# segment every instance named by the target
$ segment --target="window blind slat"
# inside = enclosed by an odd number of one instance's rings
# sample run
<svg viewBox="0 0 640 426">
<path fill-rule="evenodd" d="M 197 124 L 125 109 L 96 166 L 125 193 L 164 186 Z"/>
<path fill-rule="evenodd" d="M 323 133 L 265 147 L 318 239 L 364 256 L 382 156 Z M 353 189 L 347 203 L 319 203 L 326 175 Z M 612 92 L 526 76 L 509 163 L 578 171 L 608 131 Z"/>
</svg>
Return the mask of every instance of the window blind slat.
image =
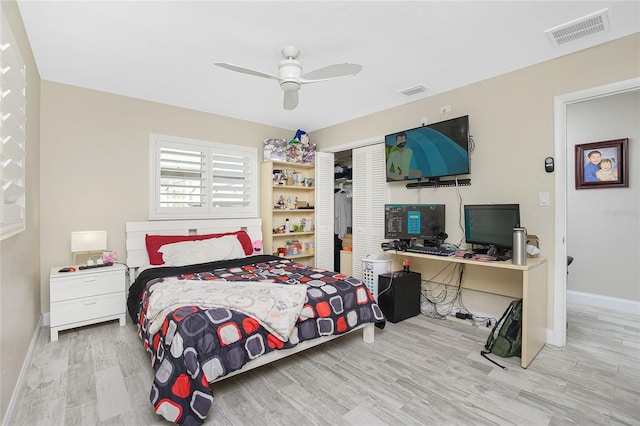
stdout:
<svg viewBox="0 0 640 426">
<path fill-rule="evenodd" d="M 25 156 L 24 150 L 21 145 L 14 140 L 11 135 L 10 135 L 3 139 L 2 144 L 2 159 L 12 159 L 17 161 L 21 161 Z"/>
</svg>

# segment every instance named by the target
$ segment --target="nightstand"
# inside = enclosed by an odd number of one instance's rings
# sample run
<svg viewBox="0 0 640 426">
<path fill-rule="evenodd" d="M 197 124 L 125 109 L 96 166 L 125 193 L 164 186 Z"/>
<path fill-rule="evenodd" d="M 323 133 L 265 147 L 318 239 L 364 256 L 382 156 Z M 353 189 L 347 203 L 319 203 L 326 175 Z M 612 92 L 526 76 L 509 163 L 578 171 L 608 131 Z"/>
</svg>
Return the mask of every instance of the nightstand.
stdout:
<svg viewBox="0 0 640 426">
<path fill-rule="evenodd" d="M 51 341 L 57 341 L 59 331 L 110 320 L 118 319 L 121 327 L 126 324 L 126 281 L 125 266 L 121 264 L 97 268 L 80 270 L 76 266 L 76 271 L 70 272 L 58 272 L 61 267 L 52 268 L 50 272 L 50 323 Z"/>
</svg>

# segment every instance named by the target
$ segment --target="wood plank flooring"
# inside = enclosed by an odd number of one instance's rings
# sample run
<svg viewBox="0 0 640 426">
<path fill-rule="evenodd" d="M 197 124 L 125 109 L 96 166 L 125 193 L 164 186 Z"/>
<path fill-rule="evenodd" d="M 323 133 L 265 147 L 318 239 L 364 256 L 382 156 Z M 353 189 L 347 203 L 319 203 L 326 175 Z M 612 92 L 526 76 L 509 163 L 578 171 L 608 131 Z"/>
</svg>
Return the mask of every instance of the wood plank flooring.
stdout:
<svg viewBox="0 0 640 426">
<path fill-rule="evenodd" d="M 574 305 L 568 308 L 568 345 L 564 348 L 545 346 L 526 370 L 519 367 L 519 358 L 494 358 L 508 367 L 507 372 L 493 365 L 479 355 L 489 331 L 452 321 L 436 320 L 418 316 L 376 331 L 375 344 L 365 344 L 360 333 L 339 338 L 329 343 L 213 385 L 214 401 L 206 425 L 582 425 L 640 425 L 640 316 Z M 37 349 L 7 426 L 57 425 L 162 425 L 169 424 L 155 414 L 148 399 L 153 370 L 131 323 L 122 328 L 115 321 L 60 333 L 58 342 L 50 343 L 48 329 L 42 329 L 38 337 Z"/>
</svg>

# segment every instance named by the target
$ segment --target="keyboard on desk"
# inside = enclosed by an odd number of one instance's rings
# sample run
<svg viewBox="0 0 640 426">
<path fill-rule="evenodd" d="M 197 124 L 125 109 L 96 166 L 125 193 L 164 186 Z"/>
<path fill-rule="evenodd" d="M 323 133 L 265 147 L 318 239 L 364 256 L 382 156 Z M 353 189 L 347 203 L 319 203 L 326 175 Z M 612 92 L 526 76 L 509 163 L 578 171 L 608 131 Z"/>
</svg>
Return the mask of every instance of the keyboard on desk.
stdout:
<svg viewBox="0 0 640 426">
<path fill-rule="evenodd" d="M 408 252 L 439 256 L 451 256 L 456 251 L 447 249 L 430 246 L 413 246 L 415 247 L 410 247 L 405 250 Z"/>
</svg>

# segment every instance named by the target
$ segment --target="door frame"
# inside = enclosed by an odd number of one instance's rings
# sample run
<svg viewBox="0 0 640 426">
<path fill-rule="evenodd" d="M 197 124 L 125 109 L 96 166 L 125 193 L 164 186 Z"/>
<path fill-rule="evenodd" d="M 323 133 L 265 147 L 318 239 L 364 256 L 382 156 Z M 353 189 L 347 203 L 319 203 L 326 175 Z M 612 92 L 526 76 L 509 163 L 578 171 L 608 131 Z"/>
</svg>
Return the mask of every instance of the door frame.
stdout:
<svg viewBox="0 0 640 426">
<path fill-rule="evenodd" d="M 553 290 L 554 303 L 553 328 L 547 336 L 547 343 L 558 346 L 566 346 L 566 310 L 567 262 L 566 240 L 567 218 L 567 198 L 568 184 L 572 181 L 568 179 L 569 173 L 567 165 L 566 110 L 567 106 L 571 104 L 623 93 L 640 89 L 640 78 L 634 78 L 561 95 L 554 96 L 554 150 L 556 169 L 554 185 L 555 185 L 555 209 L 554 213 L 555 235 L 554 248 L 555 246 Z"/>
<path fill-rule="evenodd" d="M 385 141 L 384 135 L 380 136 L 376 136 L 369 138 L 350 142 L 320 149 L 319 150 L 323 152 L 337 153 L 338 152 L 350 150 L 374 144 L 380 143 Z"/>
</svg>

